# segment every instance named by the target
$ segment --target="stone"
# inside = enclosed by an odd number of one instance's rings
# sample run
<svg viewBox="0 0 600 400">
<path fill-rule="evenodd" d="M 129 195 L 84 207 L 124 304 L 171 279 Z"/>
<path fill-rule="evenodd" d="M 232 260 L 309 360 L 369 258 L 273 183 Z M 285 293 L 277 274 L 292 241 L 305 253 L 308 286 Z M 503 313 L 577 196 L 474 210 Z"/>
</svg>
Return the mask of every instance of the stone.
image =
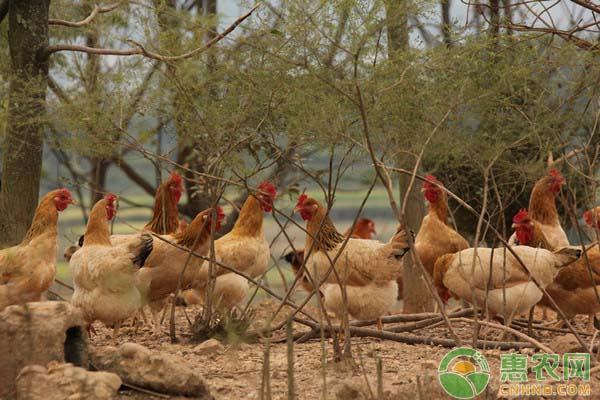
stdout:
<svg viewBox="0 0 600 400">
<path fill-rule="evenodd" d="M 560 354 L 568 353 L 573 352 L 586 352 L 586 350 L 581 347 L 574 334 L 565 334 L 567 335 L 557 336 L 552 339 L 549 345 L 554 351 Z"/>
<path fill-rule="evenodd" d="M 103 400 L 114 399 L 122 382 L 118 375 L 106 372 L 92 372 L 68 363 L 60 363 L 53 361 L 48 364 L 47 368 L 40 365 L 32 365 L 24 367 L 16 378 L 16 395 L 19 400 L 57 400 L 70 399 Z"/>
<path fill-rule="evenodd" d="M 143 346 L 133 343 L 125 343 L 118 347 L 106 346 L 93 348 L 90 352 L 90 356 L 92 363 L 97 369 L 111 372 L 116 374 L 126 383 L 161 393 L 177 396 L 188 396 L 196 399 L 207 400 L 213 399 L 208 387 L 202 376 L 193 370 L 183 358 L 174 354 L 150 350 Z"/>
<path fill-rule="evenodd" d="M 224 351 L 224 347 L 218 340 L 214 339 L 210 339 L 201 343 L 193 348 L 194 353 L 201 355 L 210 355 L 218 353 L 222 353 Z"/>
<path fill-rule="evenodd" d="M 80 311 L 66 302 L 44 301 L 9 306 L 0 312 L 0 352 L 2 359 L 0 366 L 0 398 L 12 398 L 15 394 L 15 379 L 24 366 L 35 364 L 43 366 L 47 365 L 50 361 L 69 362 L 77 366 L 87 367 L 87 334 L 84 328 L 85 322 Z"/>
</svg>

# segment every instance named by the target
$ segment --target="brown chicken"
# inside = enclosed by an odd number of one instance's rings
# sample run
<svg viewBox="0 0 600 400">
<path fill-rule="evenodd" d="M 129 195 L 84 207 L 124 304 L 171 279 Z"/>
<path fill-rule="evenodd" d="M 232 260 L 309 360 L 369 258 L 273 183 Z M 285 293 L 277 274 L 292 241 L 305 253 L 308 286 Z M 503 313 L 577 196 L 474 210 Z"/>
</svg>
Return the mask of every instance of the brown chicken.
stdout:
<svg viewBox="0 0 600 400">
<path fill-rule="evenodd" d="M 552 249 L 569 245 L 568 239 L 560 223 L 555 201 L 555 199 L 564 181 L 562 175 L 555 169 L 551 169 L 548 174 L 536 182 L 531 192 L 528 210 L 530 218 L 539 224 L 539 226 Z M 507 243 L 510 245 L 518 244 L 516 241 L 516 235 L 513 234 Z"/>
<path fill-rule="evenodd" d="M 71 193 L 66 189 L 60 189 L 47 193 L 41 200 L 36 210 L 30 227 L 23 240 L 19 245 L 0 250 L 0 310 L 10 305 L 23 303 L 31 301 L 40 301 L 42 293 L 48 289 L 54 280 L 56 273 L 56 257 L 58 233 L 58 212 L 66 209 L 69 204 L 74 204 Z"/>
<path fill-rule="evenodd" d="M 157 188 L 152 217 L 149 223 L 144 226 L 143 230 L 148 230 L 157 234 L 171 234 L 177 232 L 180 226 L 180 222 L 178 216 L 178 204 L 182 195 L 185 190 L 183 186 L 182 179 L 174 170 L 171 174 L 170 179 L 164 182 Z"/>
<path fill-rule="evenodd" d="M 74 291 L 71 302 L 75 307 L 80 308 L 86 321 L 90 326 L 96 319 L 114 328 L 113 338 L 117 335 L 121 322 L 135 314 L 141 306 L 141 296 L 136 284 L 135 273 L 143 266 L 146 259 L 152 251 L 153 245 L 152 237 L 147 233 L 137 234 L 134 239 L 120 245 L 111 245 L 109 226 L 109 222 L 114 217 L 116 196 L 110 194 L 94 205 L 89 218 L 82 247 L 72 257 L 69 264 L 74 285 Z"/>
<path fill-rule="evenodd" d="M 577 315 L 584 314 L 589 316 L 588 323 L 588 331 L 593 331 L 593 320 L 596 313 L 600 311 L 600 300 L 596 293 L 600 294 L 600 251 L 596 243 L 586 250 L 587 257 L 582 257 L 576 262 L 561 270 L 553 281 L 546 289 L 548 293 L 569 319 Z M 552 304 L 548 298 L 544 296 L 539 304 L 552 309 Z M 591 229 L 594 223 L 590 216 L 589 210 L 584 218 Z M 564 321 L 560 320 L 555 326 L 562 326 Z M 588 270 L 588 260 L 590 268 Z"/>
<path fill-rule="evenodd" d="M 424 217 L 420 228 L 415 239 L 415 250 L 427 272 L 433 277 L 434 273 L 434 266 L 438 258 L 446 254 L 453 253 L 463 250 L 469 247 L 468 242 L 449 225 L 448 220 L 448 200 L 446 192 L 439 187 L 425 180 L 422 190 L 426 199 L 429 203 L 429 209 L 428 214 Z M 432 175 L 427 175 L 425 178 L 442 186 L 444 185 Z"/>
<path fill-rule="evenodd" d="M 304 262 L 304 249 L 300 249 L 296 251 L 290 251 L 282 257 L 291 265 L 296 276 L 302 274 L 302 278 L 300 281 L 302 287 L 309 293 L 313 291 L 313 285 L 311 284 L 309 279 L 304 272 L 302 266 Z M 371 219 L 365 218 L 358 218 L 353 231 L 351 226 L 342 234 L 347 237 L 350 233 L 351 238 L 357 238 L 371 240 L 373 235 L 376 235 L 375 223 Z"/>
<path fill-rule="evenodd" d="M 186 289 L 190 287 L 204 261 L 196 257 L 190 258 L 183 277 L 181 275 L 189 256 L 189 252 L 175 247 L 163 240 L 154 238 L 154 250 L 146 262 L 145 266 L 138 271 L 136 275 L 137 286 L 142 296 L 142 306 L 149 304 L 153 318 L 155 333 L 159 331 L 160 326 L 159 313 L 163 308 L 168 297 L 177 290 L 178 283 L 181 276 L 181 290 Z M 207 255 L 209 249 L 212 209 L 208 209 L 199 213 L 185 229 L 172 235 L 160 235 L 163 239 L 168 240 L 202 255 Z M 219 230 L 226 216 L 221 207 L 217 205 L 215 230 Z"/>
<path fill-rule="evenodd" d="M 343 250 L 341 246 L 346 239 L 336 229 L 327 213 L 327 209 L 315 200 L 303 194 L 299 198 L 294 212 L 300 212 L 302 218 L 307 221 L 307 235 L 305 249 L 309 249 L 314 246 L 312 252 L 306 261 L 306 270 L 317 275 L 312 277 L 319 282 L 324 279 L 325 275 L 331 268 L 331 262 L 341 250 L 334 267 L 336 272 L 329 274 L 323 287 L 325 307 L 339 318 L 343 315 L 344 310 L 340 285 L 336 276 L 345 284 L 347 295 L 347 311 L 353 317 L 359 319 L 378 319 L 378 326 L 381 330 L 381 316 L 395 303 L 398 291 L 397 280 L 402 271 L 402 258 L 408 250 L 407 233 L 400 228 L 387 243 L 371 240 L 349 238 Z"/>
</svg>

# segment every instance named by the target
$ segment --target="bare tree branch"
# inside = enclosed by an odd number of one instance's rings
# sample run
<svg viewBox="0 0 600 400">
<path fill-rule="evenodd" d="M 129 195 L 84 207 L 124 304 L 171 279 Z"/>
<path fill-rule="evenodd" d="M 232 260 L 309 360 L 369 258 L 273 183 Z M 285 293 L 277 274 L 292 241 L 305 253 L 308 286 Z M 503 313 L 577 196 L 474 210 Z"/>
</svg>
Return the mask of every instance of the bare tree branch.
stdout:
<svg viewBox="0 0 600 400">
<path fill-rule="evenodd" d="M 190 58 L 202 53 L 210 48 L 217 43 L 234 30 L 237 26 L 251 15 L 262 3 L 257 3 L 253 8 L 239 18 L 224 31 L 216 36 L 201 47 L 195 49 L 180 55 L 174 56 L 165 56 L 145 49 L 142 44 L 132 40 L 127 40 L 138 48 L 120 49 L 112 49 L 96 48 L 82 45 L 60 44 L 48 46 L 46 50 L 46 57 L 54 53 L 62 51 L 68 51 L 81 52 L 90 54 L 123 56 L 140 55 L 152 59 L 160 61 L 176 61 Z"/>
<path fill-rule="evenodd" d="M 96 4 L 93 9 L 89 16 L 82 20 L 77 22 L 69 21 L 58 19 L 48 19 L 48 25 L 58 25 L 70 27 L 81 27 L 86 25 L 93 21 L 96 16 L 101 13 L 106 13 L 111 11 L 115 9 L 119 6 L 119 3 L 116 3 L 103 8 Z"/>
<path fill-rule="evenodd" d="M 134 168 L 122 158 L 114 159 L 114 163 L 121 168 L 125 175 L 139 186 L 146 192 L 154 197 L 156 189 L 149 182 L 136 172 Z"/>
</svg>

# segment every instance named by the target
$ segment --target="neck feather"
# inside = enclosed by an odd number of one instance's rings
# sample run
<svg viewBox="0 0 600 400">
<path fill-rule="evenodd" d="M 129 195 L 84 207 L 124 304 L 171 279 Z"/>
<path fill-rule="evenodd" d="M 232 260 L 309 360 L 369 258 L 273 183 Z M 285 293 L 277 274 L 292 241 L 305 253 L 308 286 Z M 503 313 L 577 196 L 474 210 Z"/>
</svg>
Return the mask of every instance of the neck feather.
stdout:
<svg viewBox="0 0 600 400">
<path fill-rule="evenodd" d="M 329 216 L 323 206 L 319 204 L 317 211 L 313 217 L 307 222 L 307 231 L 312 235 L 307 235 L 306 248 L 308 249 L 313 242 L 312 237 L 316 237 L 316 250 L 328 251 L 334 248 L 344 240 L 344 236 L 338 232 Z"/>
<path fill-rule="evenodd" d="M 109 223 L 106 212 L 106 200 L 101 200 L 92 208 L 84 237 L 84 245 L 110 245 L 110 238 Z"/>
<path fill-rule="evenodd" d="M 555 202 L 555 195 L 548 189 L 548 183 L 546 179 L 542 179 L 535 184 L 530 197 L 529 207 L 529 211 L 531 218 L 538 221 L 543 224 L 556 224 L 559 222 L 557 209 Z"/>
<path fill-rule="evenodd" d="M 151 220 L 144 228 L 144 230 L 149 230 L 157 234 L 171 234 L 177 232 L 179 225 L 179 220 L 177 204 L 173 200 L 172 196 L 168 189 L 168 185 L 162 184 L 157 191 L 155 198 L 153 213 Z"/>
<path fill-rule="evenodd" d="M 50 196 L 46 195 L 41 201 L 36 210 L 30 227 L 21 243 L 26 244 L 36 237 L 46 233 L 50 233 L 57 237 L 58 233 L 57 223 L 58 221 L 58 211 L 54 204 L 54 196 Z"/>
<path fill-rule="evenodd" d="M 249 195 L 241 209 L 232 231 L 239 235 L 252 236 L 259 234 L 263 228 L 263 212 L 260 201 L 253 195 Z"/>
</svg>

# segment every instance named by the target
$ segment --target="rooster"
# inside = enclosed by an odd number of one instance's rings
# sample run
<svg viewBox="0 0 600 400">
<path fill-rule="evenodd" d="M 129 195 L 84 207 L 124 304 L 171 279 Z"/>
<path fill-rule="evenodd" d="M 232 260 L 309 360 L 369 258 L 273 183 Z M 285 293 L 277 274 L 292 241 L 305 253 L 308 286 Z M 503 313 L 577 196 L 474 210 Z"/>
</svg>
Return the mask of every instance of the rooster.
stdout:
<svg viewBox="0 0 600 400">
<path fill-rule="evenodd" d="M 152 251 L 153 243 L 151 235 L 147 233 L 137 234 L 135 238 L 121 245 L 111 245 L 109 226 L 109 222 L 114 217 L 116 196 L 110 194 L 95 204 L 90 214 L 83 241 L 83 246 L 72 257 L 69 264 L 74 283 L 74 291 L 71 301 L 74 306 L 80 308 L 86 321 L 90 327 L 94 321 L 99 320 L 105 324 L 114 327 L 113 338 L 116 338 L 121 322 L 133 315 L 141 307 L 141 296 L 136 284 L 135 273 L 143 266 L 146 259 Z"/>
<path fill-rule="evenodd" d="M 58 231 L 57 223 L 59 211 L 64 211 L 69 204 L 75 204 L 71 194 L 67 189 L 59 189 L 47 193 L 40 202 L 36 210 L 30 227 L 21 243 L 16 246 L 0 250 L 0 310 L 10 305 L 23 303 L 31 301 L 40 301 L 42 293 L 48 289 L 54 280 L 56 273 L 56 258 Z"/>
<path fill-rule="evenodd" d="M 415 239 L 415 250 L 427 272 L 433 277 L 434 265 L 437 259 L 441 256 L 450 253 L 455 253 L 469 247 L 468 242 L 448 224 L 448 200 L 446 192 L 441 189 L 443 185 L 434 175 L 427 175 L 422 190 L 426 199 L 429 203 L 429 209 L 428 214 L 424 217 L 420 228 Z"/>
<path fill-rule="evenodd" d="M 513 218 L 513 222 L 512 227 L 515 231 L 515 244 L 533 247 L 538 247 L 549 250 L 553 250 L 553 248 L 547 240 L 540 223 L 532 219 L 526 209 L 522 208 Z"/>
<path fill-rule="evenodd" d="M 270 249 L 264 233 L 263 224 L 263 212 L 271 212 L 276 194 L 276 188 L 270 183 L 265 181 L 258 185 L 258 191 L 248 196 L 231 231 L 214 242 L 216 261 L 236 269 L 254 278 L 260 276 L 266 272 L 270 258 Z M 247 281 L 241 277 L 233 277 L 234 273 L 222 268 L 216 268 L 217 279 L 213 295 L 219 298 L 222 305 L 232 305 L 242 300 L 246 295 L 248 291 Z M 204 298 L 204 293 L 208 281 L 209 265 L 205 262 L 193 285 L 194 293 L 187 294 L 185 298 L 187 302 L 194 304 Z M 229 294 L 225 293 L 229 290 Z"/>
<path fill-rule="evenodd" d="M 156 191 L 155 200 L 151 219 L 142 230 L 153 232 L 157 234 L 171 234 L 183 229 L 185 226 L 185 220 L 179 220 L 177 205 L 184 191 L 181 178 L 174 170 L 169 179 L 161 184 Z M 83 246 L 84 235 L 81 235 L 77 242 L 65 249 L 64 254 L 64 258 L 68 261 L 77 250 Z M 128 240 L 129 235 L 111 235 L 111 243 L 118 244 Z"/>
<path fill-rule="evenodd" d="M 477 305 L 488 309 L 490 319 L 501 314 L 510 322 L 514 316 L 527 312 L 542 298 L 543 293 L 531 280 L 512 253 L 505 248 L 476 248 L 477 255 L 474 259 L 475 248 L 468 248 L 457 253 L 444 255 L 436 261 L 434 269 L 434 283 L 441 297 L 447 300 L 451 295 Z M 513 246 L 512 248 L 542 288 L 549 286 L 561 269 L 574 262 L 580 257 L 582 250 L 570 247 L 560 248 L 554 251 L 526 246 Z"/>
<path fill-rule="evenodd" d="M 290 251 L 282 257 L 291 265 L 295 275 L 302 274 L 303 276 L 300 282 L 303 288 L 308 292 L 312 292 L 313 287 L 308 278 L 304 273 L 302 267 L 304 260 L 304 249 L 300 249 L 295 251 Z M 343 235 L 346 236 L 350 235 L 353 238 L 367 239 L 371 240 L 373 235 L 376 235 L 375 223 L 371 219 L 365 218 L 359 218 L 354 225 L 354 231 L 351 226 L 345 231 Z"/>
<path fill-rule="evenodd" d="M 560 223 L 555 201 L 556 196 L 564 182 L 564 179 L 556 169 L 551 169 L 548 174 L 536 182 L 531 192 L 528 210 L 530 219 L 536 222 L 543 233 L 551 249 L 570 245 L 568 239 Z M 514 233 L 509 239 L 508 245 L 517 245 L 521 244 Z"/>
<path fill-rule="evenodd" d="M 325 306 L 337 316 L 343 315 L 341 289 L 336 274 L 346 287 L 348 303 L 348 309 L 353 317 L 363 319 L 378 319 L 378 328 L 382 328 L 380 317 L 396 302 L 398 288 L 396 280 L 402 271 L 402 258 L 408 250 L 407 234 L 403 229 L 399 229 L 388 243 L 371 240 L 349 238 L 344 249 L 337 259 L 334 266 L 336 273 L 331 272 L 325 281 L 330 284 L 323 288 Z M 346 238 L 337 231 L 325 208 L 317 201 L 303 194 L 299 198 L 294 212 L 300 212 L 301 217 L 307 222 L 307 235 L 305 249 L 313 249 L 306 262 L 306 268 L 309 273 L 316 271 L 315 281 L 319 282 L 324 279 L 342 245 Z"/>
</svg>

